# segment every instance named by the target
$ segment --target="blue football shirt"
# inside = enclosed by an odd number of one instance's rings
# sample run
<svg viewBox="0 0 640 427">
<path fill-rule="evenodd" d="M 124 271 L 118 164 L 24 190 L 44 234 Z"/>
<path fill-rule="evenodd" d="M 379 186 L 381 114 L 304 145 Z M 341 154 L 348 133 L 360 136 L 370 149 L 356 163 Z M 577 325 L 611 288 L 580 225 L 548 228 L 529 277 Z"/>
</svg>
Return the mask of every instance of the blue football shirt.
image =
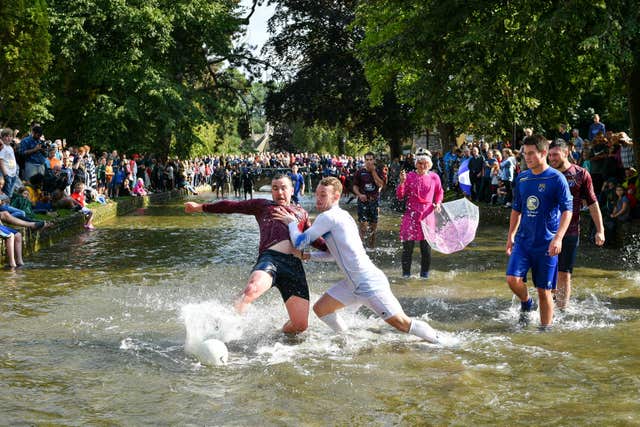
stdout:
<svg viewBox="0 0 640 427">
<path fill-rule="evenodd" d="M 573 199 L 566 179 L 562 173 L 549 167 L 544 171 L 537 175 L 530 170 L 524 171 L 517 176 L 514 185 L 514 193 L 512 209 L 521 213 L 521 221 L 515 238 L 515 242 L 534 252 L 545 252 L 558 229 L 561 213 L 565 211 L 572 211 L 572 205 Z"/>
</svg>

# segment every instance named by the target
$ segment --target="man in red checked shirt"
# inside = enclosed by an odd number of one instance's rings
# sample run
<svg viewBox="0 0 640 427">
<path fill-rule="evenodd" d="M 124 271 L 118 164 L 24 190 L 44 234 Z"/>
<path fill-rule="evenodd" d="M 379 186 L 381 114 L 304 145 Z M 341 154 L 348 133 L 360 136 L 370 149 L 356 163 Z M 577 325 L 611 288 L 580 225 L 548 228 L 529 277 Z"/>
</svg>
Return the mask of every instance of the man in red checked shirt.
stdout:
<svg viewBox="0 0 640 427">
<path fill-rule="evenodd" d="M 300 251 L 296 250 L 291 243 L 287 226 L 273 217 L 274 210 L 278 207 L 283 207 L 297 218 L 301 232 L 310 227 L 308 213 L 300 206 L 291 204 L 293 189 L 292 181 L 288 176 L 279 174 L 273 177 L 271 184 L 272 201 L 265 199 L 255 199 L 240 201 L 225 201 L 201 204 L 190 202 L 185 203 L 185 213 L 199 212 L 229 214 L 234 213 L 252 215 L 256 218 L 260 231 L 259 256 L 242 294 L 235 303 L 235 309 L 242 314 L 250 304 L 273 286 L 278 287 L 290 318 L 282 328 L 284 333 L 300 333 L 307 329 L 309 309 L 309 291 L 301 260 L 295 255 L 300 255 Z M 326 251 L 326 245 L 319 239 L 313 246 Z"/>
</svg>

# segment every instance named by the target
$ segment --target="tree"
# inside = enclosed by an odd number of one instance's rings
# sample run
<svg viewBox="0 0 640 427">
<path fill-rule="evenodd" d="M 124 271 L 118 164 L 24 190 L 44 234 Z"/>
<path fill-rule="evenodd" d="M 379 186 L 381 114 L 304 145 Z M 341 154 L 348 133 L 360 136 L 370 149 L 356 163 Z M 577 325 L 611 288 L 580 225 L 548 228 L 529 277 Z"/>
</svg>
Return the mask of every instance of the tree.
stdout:
<svg viewBox="0 0 640 427">
<path fill-rule="evenodd" d="M 50 37 L 48 32 L 47 5 L 44 0 L 3 0 L 0 4 L 0 59 L 0 127 L 7 126 L 21 127 L 33 120 L 40 120 L 46 117 L 45 102 L 42 98 L 40 87 L 41 78 L 46 74 L 51 60 L 49 49 Z"/>
<path fill-rule="evenodd" d="M 634 136 L 640 114 L 640 80 L 638 57 L 639 10 L 635 1 L 559 2 L 549 0 L 483 1 L 412 1 L 374 0 L 360 3 L 357 22 L 365 29 L 366 36 L 359 47 L 374 101 L 379 103 L 383 93 L 390 89 L 396 92 L 400 101 L 411 105 L 424 120 L 434 125 L 448 123 L 460 131 L 470 129 L 497 134 L 510 133 L 512 124 L 533 124 L 538 129 L 549 128 L 555 124 L 567 121 L 568 115 L 578 107 L 583 95 L 595 91 L 604 91 L 611 102 L 617 102 L 618 93 L 609 92 L 617 86 L 611 82 L 621 78 L 625 83 Z"/>
<path fill-rule="evenodd" d="M 392 155 L 398 156 L 402 140 L 411 132 L 406 109 L 396 102 L 395 96 L 391 91 L 379 106 L 372 108 L 369 99 L 370 88 L 365 78 L 362 63 L 355 55 L 357 45 L 363 37 L 362 29 L 352 25 L 355 17 L 356 0 L 338 2 L 326 0 L 317 1 L 305 0 L 283 0 L 277 2 L 277 8 L 269 23 L 269 28 L 272 35 L 267 45 L 271 61 L 281 69 L 283 75 L 290 76 L 267 95 L 266 111 L 269 120 L 284 127 L 301 120 L 308 126 L 319 125 L 331 128 L 338 127 L 344 130 L 336 135 L 339 140 L 339 151 L 344 152 L 343 137 L 363 135 L 371 139 L 379 132 L 386 137 L 391 147 Z M 293 134 L 289 132 L 280 132 L 281 135 Z"/>
<path fill-rule="evenodd" d="M 51 111 L 55 117 L 49 128 L 51 133 L 67 137 L 72 144 L 89 144 L 97 148 L 111 147 L 126 151 L 150 151 L 165 157 L 171 153 L 186 157 L 195 145 L 225 144 L 226 135 L 237 134 L 237 118 L 244 115 L 238 94 L 246 85 L 246 78 L 235 70 L 234 65 L 248 61 L 249 56 L 243 57 L 243 47 L 233 47 L 232 36 L 241 32 L 246 21 L 234 0 L 161 0 L 143 1 L 51 0 L 51 22 L 53 62 L 46 86 L 52 101 Z M 201 141 L 201 136 L 212 132 L 200 132 L 202 125 L 214 130 L 218 141 Z"/>
</svg>

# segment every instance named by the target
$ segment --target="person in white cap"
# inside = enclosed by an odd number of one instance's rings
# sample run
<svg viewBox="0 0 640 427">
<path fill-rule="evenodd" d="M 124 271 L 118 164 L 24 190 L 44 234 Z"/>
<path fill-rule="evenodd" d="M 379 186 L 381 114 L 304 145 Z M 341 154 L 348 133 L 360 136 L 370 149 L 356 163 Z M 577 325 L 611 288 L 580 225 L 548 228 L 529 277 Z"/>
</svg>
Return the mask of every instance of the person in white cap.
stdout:
<svg viewBox="0 0 640 427">
<path fill-rule="evenodd" d="M 431 261 L 431 248 L 425 238 L 421 224 L 423 220 L 433 219 L 433 212 L 439 209 L 444 196 L 444 192 L 438 174 L 431 171 L 432 164 L 431 153 L 427 150 L 420 149 L 416 154 L 415 159 L 416 170 L 408 173 L 401 171 L 399 179 L 399 184 L 396 189 L 396 195 L 399 201 L 406 199 L 406 209 L 401 221 L 400 232 L 400 238 L 402 242 L 402 274 L 404 278 L 410 277 L 412 258 L 415 242 L 419 242 L 421 254 L 421 263 L 420 278 L 429 278 L 429 273 Z"/>
</svg>

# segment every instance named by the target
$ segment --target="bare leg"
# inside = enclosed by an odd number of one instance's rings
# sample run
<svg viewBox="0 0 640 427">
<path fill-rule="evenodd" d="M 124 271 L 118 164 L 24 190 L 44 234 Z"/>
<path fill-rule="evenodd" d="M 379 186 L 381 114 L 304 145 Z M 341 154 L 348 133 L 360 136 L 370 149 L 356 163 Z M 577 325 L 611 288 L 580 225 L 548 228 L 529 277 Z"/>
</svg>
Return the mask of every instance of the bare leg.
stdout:
<svg viewBox="0 0 640 427">
<path fill-rule="evenodd" d="M 291 296 L 285 303 L 286 308 L 290 319 L 283 325 L 283 333 L 291 333 L 293 334 L 302 332 L 306 330 L 308 326 L 309 301 L 303 298 L 296 296 Z"/>
<path fill-rule="evenodd" d="M 14 252 L 15 262 L 16 266 L 20 266 L 24 265 L 24 263 L 22 255 L 22 248 L 23 242 L 21 233 L 17 233 L 13 236 L 15 236 L 14 243 Z"/>
<path fill-rule="evenodd" d="M 31 229 L 37 229 L 37 223 L 35 222 L 24 221 L 24 220 L 14 217 L 7 211 L 2 211 L 0 214 L 0 220 L 5 223 L 16 226 L 23 227 Z"/>
<path fill-rule="evenodd" d="M 540 320 L 542 326 L 548 326 L 552 324 L 553 318 L 554 307 L 551 290 L 545 289 L 537 288 L 539 298 L 540 312 Z"/>
<path fill-rule="evenodd" d="M 344 322 L 336 311 L 346 307 L 342 303 L 325 293 L 316 303 L 313 308 L 316 315 L 336 333 L 340 333 L 346 331 L 348 328 Z"/>
<path fill-rule="evenodd" d="M 11 234 L 9 237 L 5 238 L 6 255 L 9 267 L 14 268 L 17 266 L 16 263 L 14 250 L 15 246 L 15 235 Z"/>
<path fill-rule="evenodd" d="M 377 223 L 370 223 L 369 234 L 369 242 L 368 246 L 372 249 L 376 247 L 376 237 Z"/>
<path fill-rule="evenodd" d="M 242 294 L 236 301 L 234 305 L 235 308 L 238 313 L 244 313 L 250 304 L 271 288 L 272 282 L 272 278 L 270 274 L 264 271 L 256 270 L 251 274 Z"/>
<path fill-rule="evenodd" d="M 434 343 L 438 343 L 438 336 L 436 331 L 426 322 L 408 317 L 404 312 L 402 312 L 384 320 L 390 325 L 402 332 L 409 333 L 429 342 Z"/>
<path fill-rule="evenodd" d="M 326 315 L 334 312 L 345 307 L 346 306 L 326 293 L 314 304 L 313 308 L 314 312 L 318 317 L 322 317 Z"/>
<path fill-rule="evenodd" d="M 387 323 L 396 329 L 402 332 L 408 333 L 410 329 L 411 323 L 411 319 L 403 312 L 395 315 L 385 320 L 386 324 Z"/>
<path fill-rule="evenodd" d="M 367 238 L 367 231 L 369 227 L 369 223 L 367 222 L 359 222 L 359 231 L 360 237 L 364 245 L 366 245 L 367 241 L 366 236 Z"/>
<path fill-rule="evenodd" d="M 529 298 L 529 294 L 526 286 L 523 280 L 523 278 L 514 276 L 507 276 L 507 283 L 510 288 L 515 295 L 519 298 L 521 302 L 526 302 Z"/>
<path fill-rule="evenodd" d="M 556 300 L 556 304 L 559 309 L 565 309 L 569 304 L 570 297 L 571 293 L 571 273 L 567 272 L 559 272 L 558 271 Z"/>
</svg>

